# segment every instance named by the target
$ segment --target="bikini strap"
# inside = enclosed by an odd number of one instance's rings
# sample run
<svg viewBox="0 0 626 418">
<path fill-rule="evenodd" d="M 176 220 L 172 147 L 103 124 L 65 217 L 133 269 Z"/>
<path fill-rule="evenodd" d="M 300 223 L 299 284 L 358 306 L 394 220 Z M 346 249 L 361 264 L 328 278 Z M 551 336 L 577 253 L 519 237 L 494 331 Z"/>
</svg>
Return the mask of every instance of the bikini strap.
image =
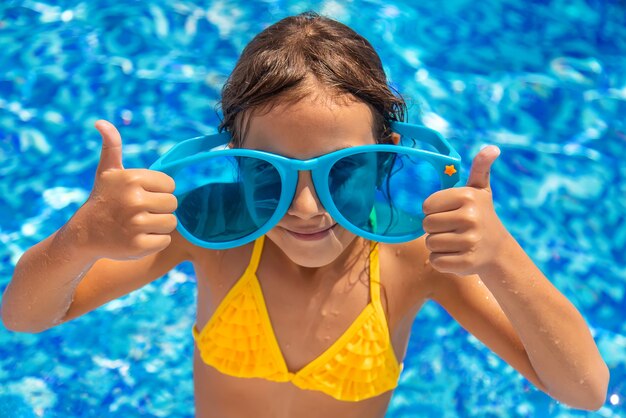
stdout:
<svg viewBox="0 0 626 418">
<path fill-rule="evenodd" d="M 370 240 L 370 297 L 373 304 L 380 303 L 380 283 L 379 260 L 379 243 Z"/>
<path fill-rule="evenodd" d="M 255 240 L 252 254 L 246 272 L 251 272 L 249 273 L 255 274 L 259 264 L 261 256 L 264 243 L 265 235 L 263 235 Z"/>
</svg>

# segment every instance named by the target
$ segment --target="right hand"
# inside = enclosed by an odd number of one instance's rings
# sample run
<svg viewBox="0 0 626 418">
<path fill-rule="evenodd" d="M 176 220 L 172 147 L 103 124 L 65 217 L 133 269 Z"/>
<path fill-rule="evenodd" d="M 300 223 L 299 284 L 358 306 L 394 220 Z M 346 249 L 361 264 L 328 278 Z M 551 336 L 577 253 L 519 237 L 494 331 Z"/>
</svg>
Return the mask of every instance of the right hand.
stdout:
<svg viewBox="0 0 626 418">
<path fill-rule="evenodd" d="M 173 214 L 177 207 L 177 199 L 173 194 L 176 184 L 171 177 L 161 172 L 145 169 L 124 169 L 122 162 L 122 139 L 115 126 L 104 120 L 99 120 L 94 124 L 102 137 L 102 148 L 93 188 L 87 201 L 79 210 L 84 220 L 87 238 L 86 246 L 100 258 L 108 258 L 120 260 L 137 259 L 165 249 L 171 242 L 171 233 L 175 230 L 177 223 L 176 218 Z"/>
</svg>

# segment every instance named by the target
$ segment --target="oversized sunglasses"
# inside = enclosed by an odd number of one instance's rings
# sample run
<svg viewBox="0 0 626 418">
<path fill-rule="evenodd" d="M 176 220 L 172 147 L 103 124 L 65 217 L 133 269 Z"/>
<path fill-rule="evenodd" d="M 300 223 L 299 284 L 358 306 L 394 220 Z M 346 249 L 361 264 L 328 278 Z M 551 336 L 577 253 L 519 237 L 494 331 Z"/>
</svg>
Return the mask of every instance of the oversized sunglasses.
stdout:
<svg viewBox="0 0 626 418">
<path fill-rule="evenodd" d="M 243 245 L 256 239 L 274 227 L 287 212 L 295 195 L 299 171 L 310 171 L 317 196 L 324 208 L 337 223 L 349 231 L 370 240 L 391 243 L 410 241 L 422 235 L 422 203 L 431 194 L 440 189 L 452 187 L 458 182 L 461 157 L 439 133 L 423 126 L 392 121 L 391 130 L 401 136 L 398 144 L 376 144 L 350 147 L 307 160 L 292 159 L 264 151 L 227 147 L 231 137 L 226 133 L 203 136 L 182 141 L 157 160 L 150 168 L 168 174 L 176 181 L 175 194 L 179 205 L 175 212 L 178 222 L 177 228 L 186 239 L 199 246 L 214 249 L 224 249 Z M 434 151 L 418 148 L 419 143 L 434 147 Z"/>
</svg>

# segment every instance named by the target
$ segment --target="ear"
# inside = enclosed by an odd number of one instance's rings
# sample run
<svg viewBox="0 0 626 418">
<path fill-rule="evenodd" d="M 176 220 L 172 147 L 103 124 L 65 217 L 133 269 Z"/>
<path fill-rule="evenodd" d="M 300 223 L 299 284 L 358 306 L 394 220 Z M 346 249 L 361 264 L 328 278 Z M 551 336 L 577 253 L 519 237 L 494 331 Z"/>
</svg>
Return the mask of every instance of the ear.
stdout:
<svg viewBox="0 0 626 418">
<path fill-rule="evenodd" d="M 394 145 L 398 145 L 399 142 L 401 137 L 400 134 L 393 132 L 392 131 L 391 138 L 391 139 L 394 144 Z"/>
</svg>

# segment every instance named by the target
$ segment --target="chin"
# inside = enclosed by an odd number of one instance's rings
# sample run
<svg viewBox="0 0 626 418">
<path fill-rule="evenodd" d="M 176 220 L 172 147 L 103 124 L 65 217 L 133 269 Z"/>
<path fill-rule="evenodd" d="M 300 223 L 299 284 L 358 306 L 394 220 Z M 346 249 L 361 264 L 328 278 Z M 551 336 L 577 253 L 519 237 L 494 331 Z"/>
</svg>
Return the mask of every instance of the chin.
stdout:
<svg viewBox="0 0 626 418">
<path fill-rule="evenodd" d="M 314 268 L 326 266 L 336 260 L 348 247 L 352 243 L 356 236 L 338 225 L 334 231 L 327 236 L 321 239 L 313 241 L 306 241 L 297 239 L 284 229 L 279 227 L 274 228 L 266 233 L 267 236 L 291 261 L 300 266 L 310 268 Z"/>
</svg>

